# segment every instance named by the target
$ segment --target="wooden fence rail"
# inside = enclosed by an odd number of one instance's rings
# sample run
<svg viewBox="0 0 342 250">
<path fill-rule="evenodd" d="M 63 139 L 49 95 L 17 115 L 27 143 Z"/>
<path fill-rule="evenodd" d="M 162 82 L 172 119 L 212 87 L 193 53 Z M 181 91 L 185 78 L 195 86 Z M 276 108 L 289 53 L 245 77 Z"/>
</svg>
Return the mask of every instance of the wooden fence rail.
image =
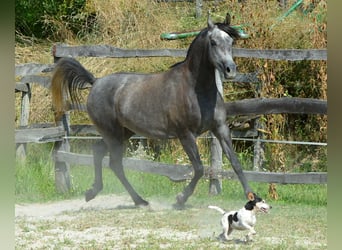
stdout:
<svg viewBox="0 0 342 250">
<path fill-rule="evenodd" d="M 53 56 L 57 58 L 64 57 L 90 57 L 113 58 L 126 58 L 149 57 L 186 57 L 187 49 L 123 49 L 107 45 L 92 45 L 70 46 L 62 44 L 58 44 L 53 46 Z M 252 58 L 262 59 L 283 60 L 293 61 L 304 60 L 327 60 L 327 49 L 313 49 L 309 50 L 303 49 L 270 49 L 266 50 L 238 48 L 233 48 L 233 57 Z"/>
<path fill-rule="evenodd" d="M 55 64 L 32 64 L 16 65 L 16 76 L 21 80 L 15 84 L 15 92 L 22 92 L 22 106 L 20 127 L 15 132 L 15 141 L 19 145 L 32 142 L 36 143 L 55 142 L 53 157 L 55 161 L 56 183 L 57 190 L 64 192 L 70 188 L 70 177 L 68 172 L 69 164 L 92 165 L 92 155 L 82 155 L 69 152 L 69 145 L 66 139 L 66 127 L 62 125 L 42 128 L 30 128 L 28 123 L 29 111 L 29 102 L 31 94 L 31 84 L 36 83 L 46 88 L 50 88 L 51 76 L 41 74 L 51 72 Z M 256 98 L 225 103 L 227 112 L 229 116 L 244 115 L 276 114 L 283 113 L 310 114 L 327 115 L 327 102 L 323 100 L 318 100 L 307 98 Z M 182 49 L 123 49 L 105 45 L 70 46 L 63 44 L 55 44 L 52 49 L 52 54 L 55 62 L 62 57 L 84 57 L 117 58 L 160 57 L 185 57 L 188 50 Z M 294 61 L 303 60 L 327 60 L 327 49 L 304 50 L 290 49 L 266 50 L 234 48 L 232 53 L 236 57 Z M 125 158 L 124 163 L 126 168 L 145 172 L 158 174 L 166 176 L 175 181 L 187 180 L 192 174 L 192 167 L 186 166 L 172 165 L 149 161 Z M 309 183 L 316 184 L 327 183 L 327 173 L 272 173 L 245 171 L 247 179 L 252 181 L 274 183 Z M 212 168 L 206 167 L 206 178 L 213 180 L 218 179 L 236 179 L 235 173 L 231 171 L 225 171 L 220 168 L 213 168 L 214 164 L 222 165 L 222 160 L 214 158 L 223 156 L 219 153 L 211 159 Z M 73 125 L 67 124 L 69 135 L 98 134 L 92 125 Z M 259 83 L 258 72 L 237 74 L 233 82 L 240 82 Z M 256 127 L 244 132 L 232 130 L 233 136 L 242 137 L 258 137 L 259 133 Z M 103 164 L 108 165 L 106 157 Z"/>
<path fill-rule="evenodd" d="M 192 166 L 188 165 L 170 164 L 163 163 L 140 159 L 130 158 L 123 158 L 123 164 L 126 169 L 165 176 L 174 182 L 188 180 L 192 178 L 193 170 Z M 327 173 L 312 172 L 308 173 L 284 173 L 266 172 L 244 171 L 246 177 L 249 181 L 269 183 L 294 184 L 323 184 L 327 183 Z M 55 160 L 67 162 L 71 164 L 82 165 L 86 165 L 88 166 L 93 164 L 93 155 L 79 154 L 62 151 L 60 151 L 55 156 Z M 221 170 L 214 173 L 210 167 L 211 166 L 205 166 L 205 173 L 204 177 L 209 179 L 213 178 L 228 179 L 233 179 L 237 180 L 236 174 L 232 171 Z M 108 156 L 103 159 L 103 166 L 109 167 L 109 158 Z"/>
<path fill-rule="evenodd" d="M 249 115 L 272 114 L 279 114 L 283 113 L 294 114 L 314 114 L 327 115 L 327 101 L 308 98 L 290 98 L 286 97 L 284 98 L 260 98 L 240 100 L 225 103 L 227 114 L 228 116 Z M 64 127 L 51 127 L 51 124 L 44 124 L 40 127 L 28 128 L 15 130 L 15 143 L 41 143 L 55 141 L 61 141 L 65 133 Z M 70 125 L 70 135 L 99 135 L 93 125 Z M 257 136 L 257 132 L 253 130 L 243 131 L 232 130 L 232 137 L 252 137 Z"/>
</svg>

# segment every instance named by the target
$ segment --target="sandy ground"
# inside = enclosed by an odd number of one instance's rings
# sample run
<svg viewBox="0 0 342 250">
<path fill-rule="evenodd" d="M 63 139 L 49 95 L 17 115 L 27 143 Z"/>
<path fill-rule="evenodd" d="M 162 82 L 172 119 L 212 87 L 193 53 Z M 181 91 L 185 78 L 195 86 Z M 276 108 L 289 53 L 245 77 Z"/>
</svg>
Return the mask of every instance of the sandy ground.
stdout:
<svg viewBox="0 0 342 250">
<path fill-rule="evenodd" d="M 171 203 L 155 200 L 151 200 L 149 208 L 136 208 L 128 195 L 100 195 L 88 203 L 81 199 L 68 200 L 39 204 L 15 204 L 15 249 L 228 249 L 326 249 L 327 245 L 326 238 L 326 229 L 322 228 L 319 221 L 314 226 L 323 230 L 321 232 L 313 228 L 301 228 L 292 223 L 299 219 L 291 220 L 291 208 L 277 208 L 270 214 L 258 216 L 256 239 L 251 243 L 246 244 L 242 240 L 246 232 L 234 232 L 233 240 L 228 243 L 218 241 L 217 236 L 222 232 L 219 224 L 220 216 L 216 211 L 207 209 L 207 205 L 190 207 L 181 211 L 174 210 Z"/>
<path fill-rule="evenodd" d="M 134 234 L 134 240 L 127 244 L 125 242 L 125 235 L 132 235 L 132 225 L 126 225 L 124 223 L 109 225 L 107 223 L 95 222 L 99 218 L 94 218 L 93 214 L 99 212 L 103 214 L 114 213 L 117 218 L 125 216 L 135 216 L 141 212 L 151 214 L 151 212 L 162 215 L 170 211 L 174 211 L 171 204 L 165 204 L 157 202 L 150 202 L 150 206 L 146 208 L 135 208 L 129 196 L 106 195 L 102 196 L 100 195 L 90 202 L 86 202 L 82 199 L 69 200 L 39 204 L 15 204 L 15 227 L 16 249 L 98 249 L 99 245 L 103 244 L 112 249 L 134 249 L 144 243 L 144 239 L 150 236 L 152 228 L 136 227 Z M 159 238 L 173 238 L 179 240 L 192 240 L 199 237 L 195 231 L 180 231 L 170 228 L 160 228 L 157 232 Z M 89 217 L 89 225 L 81 228 L 74 227 L 69 225 L 85 224 L 83 222 Z M 163 248 L 169 248 L 167 243 L 159 245 Z"/>
</svg>

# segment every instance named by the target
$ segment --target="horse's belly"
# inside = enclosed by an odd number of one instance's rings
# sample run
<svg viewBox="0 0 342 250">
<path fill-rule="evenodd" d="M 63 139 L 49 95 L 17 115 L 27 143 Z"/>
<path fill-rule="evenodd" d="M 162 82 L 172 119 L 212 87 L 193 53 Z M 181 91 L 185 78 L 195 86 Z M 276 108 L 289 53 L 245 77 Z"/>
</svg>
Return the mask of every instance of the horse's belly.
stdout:
<svg viewBox="0 0 342 250">
<path fill-rule="evenodd" d="M 119 110 L 118 114 L 117 112 L 118 117 L 117 117 L 121 125 L 126 128 L 136 133 L 136 134 L 150 138 L 157 138 L 162 139 L 174 136 L 174 133 L 168 129 L 167 125 L 168 123 L 165 114 L 159 113 L 147 112 L 144 110 L 136 110 L 138 111 L 130 110 Z"/>
<path fill-rule="evenodd" d="M 172 132 L 160 126 L 149 123 L 151 122 L 140 123 L 137 121 L 131 122 L 133 121 L 127 121 L 122 123 L 123 126 L 136 133 L 136 134 L 150 138 L 161 139 L 165 139 L 174 136 Z"/>
</svg>

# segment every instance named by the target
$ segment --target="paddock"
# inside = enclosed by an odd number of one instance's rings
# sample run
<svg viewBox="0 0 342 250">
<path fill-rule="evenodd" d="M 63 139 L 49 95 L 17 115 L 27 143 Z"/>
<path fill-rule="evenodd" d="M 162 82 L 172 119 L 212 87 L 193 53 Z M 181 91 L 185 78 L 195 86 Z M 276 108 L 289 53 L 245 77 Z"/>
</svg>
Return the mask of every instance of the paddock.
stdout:
<svg viewBox="0 0 342 250">
<path fill-rule="evenodd" d="M 221 232 L 220 215 L 206 206 L 214 204 L 219 205 L 227 209 L 236 209 L 246 202 L 242 199 L 225 201 L 211 198 L 203 200 L 195 195 L 191 200 L 191 207 L 181 211 L 174 210 L 171 206 L 171 198 L 156 198 L 150 199 L 151 208 L 140 208 L 132 207 L 129 195 L 112 195 L 100 195 L 91 202 L 85 203 L 82 198 L 41 204 L 17 204 L 15 216 L 15 244 L 17 249 L 25 249 L 29 247 L 35 249 L 59 248 L 76 249 L 164 249 L 224 249 L 228 248 L 241 249 L 327 249 L 327 207 L 298 204 L 282 204 L 272 203 L 273 207 L 269 214 L 258 214 L 255 228 L 257 233 L 254 237 L 254 241 L 247 244 L 243 241 L 245 233 L 237 231 L 232 234 L 232 240 L 227 242 L 221 242 L 216 238 Z"/>
</svg>

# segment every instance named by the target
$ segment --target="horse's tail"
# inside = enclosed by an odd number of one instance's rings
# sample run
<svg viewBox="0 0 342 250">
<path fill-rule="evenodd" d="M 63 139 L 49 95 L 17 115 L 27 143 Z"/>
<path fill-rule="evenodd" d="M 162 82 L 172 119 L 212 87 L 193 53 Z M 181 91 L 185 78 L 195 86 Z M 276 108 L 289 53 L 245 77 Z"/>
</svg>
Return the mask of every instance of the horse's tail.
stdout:
<svg viewBox="0 0 342 250">
<path fill-rule="evenodd" d="M 86 87 L 87 83 L 91 85 L 95 82 L 96 78 L 87 70 L 76 60 L 72 58 L 61 58 L 57 63 L 54 69 L 51 84 L 52 100 L 52 104 L 54 109 L 55 115 L 55 121 L 59 121 L 64 112 L 70 109 L 66 103 L 66 97 L 69 97 L 72 103 L 79 107 L 80 101 L 81 99 L 78 90 Z"/>
<path fill-rule="evenodd" d="M 225 212 L 222 208 L 215 206 L 209 205 L 208 208 L 216 210 L 222 214 L 225 214 Z"/>
</svg>

